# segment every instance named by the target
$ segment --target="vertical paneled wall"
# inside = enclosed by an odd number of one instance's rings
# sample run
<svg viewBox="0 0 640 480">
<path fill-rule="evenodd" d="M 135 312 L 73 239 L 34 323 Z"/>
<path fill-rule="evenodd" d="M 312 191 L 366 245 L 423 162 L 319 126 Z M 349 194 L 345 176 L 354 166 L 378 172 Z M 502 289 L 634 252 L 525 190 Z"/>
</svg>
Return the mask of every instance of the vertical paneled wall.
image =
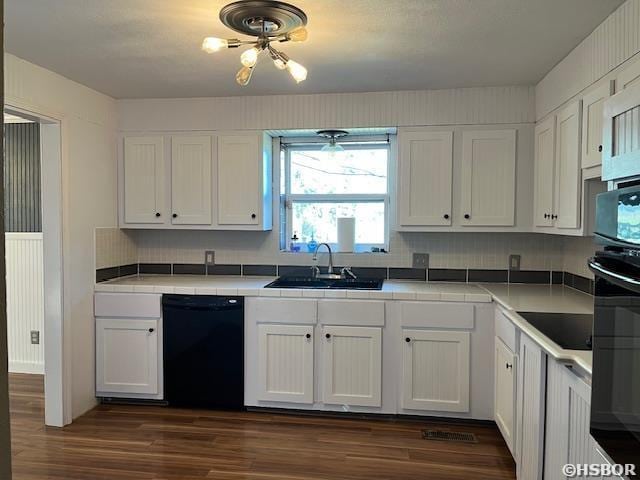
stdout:
<svg viewBox="0 0 640 480">
<path fill-rule="evenodd" d="M 41 232 L 41 207 L 39 123 L 13 123 L 4 125 L 5 146 L 4 171 L 4 194 L 5 232 Z"/>
<path fill-rule="evenodd" d="M 44 302 L 43 279 L 43 242 L 42 233 L 5 233 L 6 283 L 8 349 L 9 371 L 24 373 L 44 373 Z M 37 331 L 40 335 L 40 344 L 31 344 L 30 331 Z"/>
</svg>

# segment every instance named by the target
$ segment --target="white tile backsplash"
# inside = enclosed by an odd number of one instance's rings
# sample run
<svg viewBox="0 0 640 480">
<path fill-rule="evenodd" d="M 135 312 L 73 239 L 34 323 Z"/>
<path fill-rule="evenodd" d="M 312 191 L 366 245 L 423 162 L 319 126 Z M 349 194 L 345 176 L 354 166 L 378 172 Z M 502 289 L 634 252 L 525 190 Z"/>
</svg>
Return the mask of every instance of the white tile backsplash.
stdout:
<svg viewBox="0 0 640 480">
<path fill-rule="evenodd" d="M 96 260 L 96 269 L 113 267 L 138 263 L 138 251 L 137 246 L 130 232 L 114 228 L 98 228 L 95 230 Z"/>
<path fill-rule="evenodd" d="M 587 262 L 588 258 L 592 257 L 597 249 L 596 245 L 593 237 L 564 237 L 563 262 L 563 269 L 568 272 L 585 277 L 593 279 L 593 275 L 587 266 Z"/>
</svg>

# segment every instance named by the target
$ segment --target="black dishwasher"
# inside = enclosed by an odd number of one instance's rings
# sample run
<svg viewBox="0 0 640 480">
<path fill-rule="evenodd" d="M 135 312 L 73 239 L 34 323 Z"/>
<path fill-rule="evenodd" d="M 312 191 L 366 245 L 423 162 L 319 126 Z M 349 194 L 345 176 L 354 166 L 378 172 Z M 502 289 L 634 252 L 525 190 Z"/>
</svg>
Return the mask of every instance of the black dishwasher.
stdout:
<svg viewBox="0 0 640 480">
<path fill-rule="evenodd" d="M 240 297 L 206 296 L 196 295 L 163 295 L 162 303 L 163 307 L 164 387 L 166 400 L 169 406 L 217 409 L 241 410 L 244 404 L 244 299 Z"/>
</svg>

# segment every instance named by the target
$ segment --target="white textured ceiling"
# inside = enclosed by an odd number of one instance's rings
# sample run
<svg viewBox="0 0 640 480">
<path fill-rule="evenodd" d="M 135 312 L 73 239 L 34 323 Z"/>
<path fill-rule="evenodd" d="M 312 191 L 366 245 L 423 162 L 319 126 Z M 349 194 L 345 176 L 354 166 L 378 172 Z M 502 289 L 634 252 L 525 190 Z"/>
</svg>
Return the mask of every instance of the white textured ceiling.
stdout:
<svg viewBox="0 0 640 480">
<path fill-rule="evenodd" d="M 621 4 L 619 0 L 290 0 L 308 14 L 309 41 L 301 44 L 283 44 L 283 50 L 310 70 L 307 81 L 297 85 L 286 72 L 277 71 L 269 61 L 260 62 L 248 87 L 237 86 L 234 78 L 239 65 L 239 50 L 229 50 L 210 55 L 199 50 L 203 36 L 236 37 L 218 20 L 218 12 L 228 1 L 217 0 L 5 0 L 5 47 L 7 51 L 116 98 L 188 97 L 400 90 L 500 85 L 534 84 Z"/>
</svg>

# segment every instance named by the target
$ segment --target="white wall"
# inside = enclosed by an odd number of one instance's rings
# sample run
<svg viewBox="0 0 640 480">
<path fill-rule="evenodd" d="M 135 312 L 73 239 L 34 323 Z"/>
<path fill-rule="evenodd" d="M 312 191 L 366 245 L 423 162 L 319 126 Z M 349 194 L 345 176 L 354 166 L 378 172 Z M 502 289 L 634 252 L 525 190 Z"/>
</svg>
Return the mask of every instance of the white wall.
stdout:
<svg viewBox="0 0 640 480">
<path fill-rule="evenodd" d="M 5 233 L 5 247 L 8 349 L 9 371 L 13 373 L 44 373 L 44 303 L 43 280 L 43 240 L 42 233 Z M 40 331 L 40 344 L 31 344 L 30 331 Z"/>
<path fill-rule="evenodd" d="M 95 273 L 94 229 L 98 226 L 116 226 L 116 202 L 115 103 L 113 99 L 54 73 L 9 54 L 5 54 L 5 100 L 6 104 L 61 119 L 62 133 L 63 242 L 64 298 L 63 305 L 65 324 L 71 327 L 65 333 L 65 342 L 70 351 L 72 414 L 74 419 L 95 405 L 95 372 L 93 302 L 92 298 Z"/>
<path fill-rule="evenodd" d="M 589 87 L 599 80 L 612 75 L 613 71 L 640 51 L 640 0 L 627 0 L 601 24 L 566 57 L 553 68 L 535 87 L 536 119 L 540 119 Z"/>
</svg>

